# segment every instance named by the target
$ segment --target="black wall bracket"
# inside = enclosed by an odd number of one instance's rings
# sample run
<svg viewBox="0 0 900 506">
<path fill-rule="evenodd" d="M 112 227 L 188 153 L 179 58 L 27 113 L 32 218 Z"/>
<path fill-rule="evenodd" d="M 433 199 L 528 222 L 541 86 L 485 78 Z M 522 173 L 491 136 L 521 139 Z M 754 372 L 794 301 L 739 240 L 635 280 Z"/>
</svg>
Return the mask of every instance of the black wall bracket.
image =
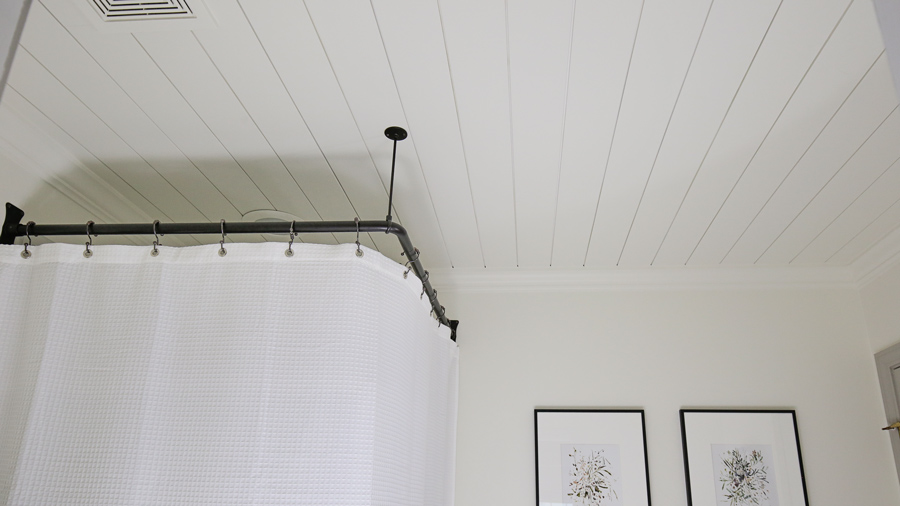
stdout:
<svg viewBox="0 0 900 506">
<path fill-rule="evenodd" d="M 6 212 L 2 230 L 0 230 L 0 244 L 14 244 L 15 239 L 17 236 L 17 229 L 25 213 L 21 209 L 10 203 L 6 203 Z"/>
</svg>

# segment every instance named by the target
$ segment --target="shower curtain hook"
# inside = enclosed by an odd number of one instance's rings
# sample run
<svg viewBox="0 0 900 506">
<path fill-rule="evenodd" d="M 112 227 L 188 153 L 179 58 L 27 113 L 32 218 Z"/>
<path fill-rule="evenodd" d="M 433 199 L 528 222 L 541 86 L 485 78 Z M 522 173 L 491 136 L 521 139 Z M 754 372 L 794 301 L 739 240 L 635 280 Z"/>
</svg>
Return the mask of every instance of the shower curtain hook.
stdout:
<svg viewBox="0 0 900 506">
<path fill-rule="evenodd" d="M 92 245 L 91 231 L 92 233 L 92 227 L 94 224 L 93 220 L 86 223 L 86 231 L 88 240 L 85 244 L 85 250 L 82 255 L 86 258 L 90 258 L 93 254 L 89 247 Z"/>
<path fill-rule="evenodd" d="M 415 257 L 410 256 L 405 264 L 407 268 L 403 275 L 404 279 L 408 279 L 408 275 L 412 268 L 412 261 L 418 260 L 420 253 L 418 248 L 414 248 Z M 401 256 L 405 255 L 405 252 L 401 252 Z"/>
<path fill-rule="evenodd" d="M 356 255 L 357 257 L 361 257 L 365 254 L 364 253 L 361 249 L 359 239 L 360 230 L 359 227 L 359 221 L 360 221 L 358 217 L 355 217 L 354 219 L 356 226 L 356 247 L 357 245 Z"/>
<path fill-rule="evenodd" d="M 295 236 L 295 230 L 294 232 L 295 225 L 295 221 L 292 220 L 290 230 L 290 239 L 288 247 L 285 251 L 285 256 L 292 257 L 294 253 L 292 249 L 292 244 L 294 240 Z"/>
<path fill-rule="evenodd" d="M 153 225 L 153 233 L 155 237 L 153 244 L 153 248 L 151 252 L 151 256 L 156 257 L 159 253 L 158 246 L 160 245 L 157 228 L 159 224 L 159 220 L 154 220 Z"/>
<path fill-rule="evenodd" d="M 35 221 L 29 221 L 26 225 L 25 232 L 26 230 L 27 243 L 24 243 L 24 250 L 21 254 L 22 258 L 27 259 L 31 257 L 32 253 L 28 251 L 28 247 L 32 244 L 32 238 L 31 240 L 30 230 L 33 225 L 35 225 Z"/>
<path fill-rule="evenodd" d="M 423 297 L 426 289 L 425 284 L 429 277 L 429 271 L 426 270 L 423 275 L 421 279 L 422 285 L 422 291 L 420 295 L 420 301 Z"/>
<path fill-rule="evenodd" d="M 225 224 L 225 220 L 221 218 L 220 224 L 221 234 L 222 238 L 220 242 L 220 248 L 217 254 L 221 257 L 223 257 L 227 254 L 227 250 L 224 247 L 225 238 L 226 234 L 224 228 Z"/>
</svg>

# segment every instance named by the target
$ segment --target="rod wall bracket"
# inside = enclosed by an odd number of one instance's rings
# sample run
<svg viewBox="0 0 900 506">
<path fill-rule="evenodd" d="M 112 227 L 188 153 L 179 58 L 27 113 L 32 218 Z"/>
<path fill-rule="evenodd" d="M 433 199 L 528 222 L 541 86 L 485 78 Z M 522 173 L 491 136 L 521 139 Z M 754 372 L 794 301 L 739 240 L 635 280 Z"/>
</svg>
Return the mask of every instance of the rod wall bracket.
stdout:
<svg viewBox="0 0 900 506">
<path fill-rule="evenodd" d="M 18 234 L 18 228 L 22 219 L 25 214 L 22 210 L 7 201 L 5 219 L 2 228 L 0 231 L 0 244 L 13 244 Z"/>
</svg>

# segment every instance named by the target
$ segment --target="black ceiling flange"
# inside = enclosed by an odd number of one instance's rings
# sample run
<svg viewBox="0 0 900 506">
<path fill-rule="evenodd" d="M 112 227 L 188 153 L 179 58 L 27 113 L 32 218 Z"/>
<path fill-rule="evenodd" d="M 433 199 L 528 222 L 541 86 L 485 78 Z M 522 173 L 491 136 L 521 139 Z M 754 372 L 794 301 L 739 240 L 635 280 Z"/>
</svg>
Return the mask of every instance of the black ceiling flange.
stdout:
<svg viewBox="0 0 900 506">
<path fill-rule="evenodd" d="M 408 134 L 406 130 L 400 127 L 396 126 L 391 126 L 384 131 L 384 135 L 389 139 L 399 141 L 406 139 Z"/>
</svg>

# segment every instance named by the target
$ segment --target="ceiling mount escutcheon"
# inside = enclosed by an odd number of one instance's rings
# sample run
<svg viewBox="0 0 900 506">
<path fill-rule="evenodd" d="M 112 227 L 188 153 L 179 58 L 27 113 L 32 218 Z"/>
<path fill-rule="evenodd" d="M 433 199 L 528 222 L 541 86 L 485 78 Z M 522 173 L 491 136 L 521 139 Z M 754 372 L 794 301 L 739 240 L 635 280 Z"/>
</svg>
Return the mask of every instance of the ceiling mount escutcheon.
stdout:
<svg viewBox="0 0 900 506">
<path fill-rule="evenodd" d="M 386 129 L 384 133 L 387 138 L 393 140 L 397 141 L 404 140 L 407 136 L 407 131 L 401 127 L 395 126 L 391 126 Z"/>
</svg>

